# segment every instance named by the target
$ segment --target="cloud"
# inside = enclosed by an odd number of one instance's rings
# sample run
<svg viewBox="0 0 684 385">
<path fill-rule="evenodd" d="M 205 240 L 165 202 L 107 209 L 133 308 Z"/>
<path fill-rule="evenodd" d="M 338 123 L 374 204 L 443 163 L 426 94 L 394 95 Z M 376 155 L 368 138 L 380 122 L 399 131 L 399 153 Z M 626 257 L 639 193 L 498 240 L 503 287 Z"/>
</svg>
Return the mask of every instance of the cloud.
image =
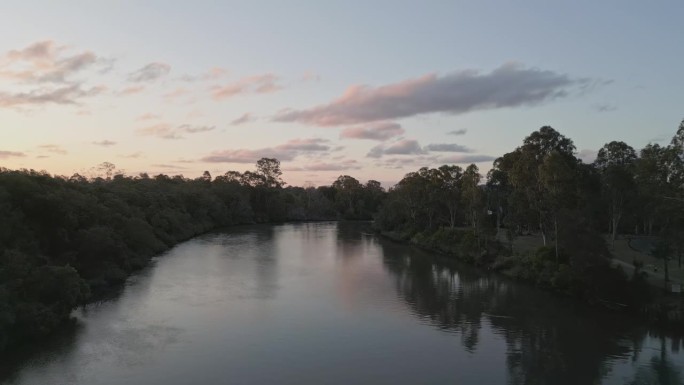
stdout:
<svg viewBox="0 0 684 385">
<path fill-rule="evenodd" d="M 141 152 L 136 152 L 131 154 L 119 155 L 119 156 L 123 158 L 134 159 L 138 159 L 144 157 L 144 154 Z"/>
<path fill-rule="evenodd" d="M 196 126 L 185 124 L 175 126 L 165 123 L 157 124 L 137 129 L 138 134 L 148 136 L 153 136 L 164 139 L 182 139 L 184 133 L 192 134 L 206 132 L 214 130 L 216 126 Z"/>
<path fill-rule="evenodd" d="M 68 83 L 72 76 L 88 68 L 99 64 L 102 65 L 111 66 L 111 61 L 99 57 L 89 50 L 73 54 L 68 54 L 69 47 L 58 44 L 51 40 L 47 40 L 34 43 L 22 49 L 9 51 L 0 57 L 0 77 L 24 83 Z"/>
<path fill-rule="evenodd" d="M 188 133 L 198 133 L 211 131 L 215 129 L 217 127 L 213 126 L 199 126 L 195 125 L 195 126 L 184 124 L 177 127 L 177 130 Z"/>
<path fill-rule="evenodd" d="M 185 167 L 179 166 L 170 164 L 151 164 L 152 167 L 168 169 L 175 169 L 182 170 L 187 168 Z"/>
<path fill-rule="evenodd" d="M 254 119 L 250 113 L 245 113 L 239 117 L 231 122 L 230 124 L 233 125 L 239 125 L 247 123 L 253 121 Z"/>
<path fill-rule="evenodd" d="M 165 63 L 159 62 L 154 62 L 148 64 L 141 68 L 133 72 L 128 74 L 127 79 L 132 82 L 149 82 L 154 81 L 163 77 L 167 75 L 171 71 L 171 66 Z"/>
<path fill-rule="evenodd" d="M 457 136 L 466 134 L 467 133 L 467 129 L 463 128 L 464 129 L 453 130 L 446 133 L 449 135 L 453 135 Z"/>
<path fill-rule="evenodd" d="M 473 152 L 473 150 L 465 146 L 457 144 L 428 144 L 424 149 L 428 151 L 435 152 L 461 152 L 468 153 Z"/>
<path fill-rule="evenodd" d="M 367 157 L 378 158 L 382 157 L 384 155 L 418 155 L 427 153 L 416 140 L 408 139 L 404 139 L 386 146 L 381 144 L 372 148 L 367 155 Z"/>
<path fill-rule="evenodd" d="M 92 142 L 92 144 L 105 147 L 116 145 L 116 142 L 109 140 L 104 140 L 100 141 L 96 141 Z"/>
<path fill-rule="evenodd" d="M 356 139 L 367 139 L 380 141 L 384 141 L 394 137 L 402 135 L 405 131 L 399 124 L 391 122 L 379 122 L 381 123 L 376 123 L 347 128 L 342 131 L 339 138 Z"/>
<path fill-rule="evenodd" d="M 296 167 L 284 169 L 284 171 L 296 172 L 307 171 L 337 171 L 356 170 L 361 169 L 361 165 L 355 160 L 345 160 L 345 161 L 334 163 L 326 163 L 324 162 L 311 164 L 300 167 Z"/>
<path fill-rule="evenodd" d="M 145 90 L 145 86 L 131 86 L 125 88 L 118 93 L 121 95 L 130 95 L 140 93 L 144 91 Z"/>
<path fill-rule="evenodd" d="M 220 67 L 213 67 L 204 73 L 199 75 L 185 75 L 181 77 L 181 80 L 188 82 L 215 80 L 226 76 L 230 73 L 227 69 Z"/>
<path fill-rule="evenodd" d="M 330 146 L 323 144 L 328 142 L 328 140 L 317 138 L 311 138 L 307 139 L 293 139 L 284 144 L 278 146 L 277 148 L 288 151 L 303 151 L 307 152 L 312 151 L 326 151 L 330 150 Z"/>
<path fill-rule="evenodd" d="M 140 115 L 135 119 L 139 121 L 148 120 L 154 120 L 162 118 L 158 115 L 150 113 L 146 113 L 141 115 Z"/>
<path fill-rule="evenodd" d="M 455 163 L 465 164 L 491 162 L 497 158 L 492 156 L 486 155 L 480 155 L 474 154 L 472 155 L 459 155 L 455 156 L 443 157 L 438 158 L 437 162 L 442 164 Z"/>
<path fill-rule="evenodd" d="M 25 154 L 21 152 L 10 151 L 6 151 L 0 150 L 0 159 L 7 159 L 11 157 L 25 157 Z"/>
<path fill-rule="evenodd" d="M 356 85 L 348 88 L 342 96 L 328 104 L 302 110 L 286 110 L 277 114 L 273 120 L 281 122 L 297 122 L 320 126 L 333 126 L 396 119 L 430 113 L 464 114 L 469 111 L 535 105 L 567 95 L 570 88 L 588 83 L 587 79 L 573 79 L 564 74 L 559 74 L 552 71 L 524 67 L 518 64 L 506 64 L 487 74 L 482 74 L 475 70 L 465 70 L 441 76 L 430 74 L 417 78 L 375 88 L 363 85 Z"/>
<path fill-rule="evenodd" d="M 98 95 L 107 89 L 103 86 L 98 86 L 87 89 L 83 89 L 78 85 L 69 85 L 56 88 L 42 88 L 24 92 L 11 93 L 7 92 L 0 92 L 0 107 L 12 107 L 28 105 L 34 105 L 57 104 L 61 105 L 78 104 L 81 99 Z"/>
<path fill-rule="evenodd" d="M 62 155 L 66 155 L 68 152 L 61 147 L 61 146 L 53 144 L 44 144 L 46 145 L 41 145 L 37 147 L 40 148 L 40 149 L 51 153 Z"/>
<path fill-rule="evenodd" d="M 176 89 L 163 95 L 163 98 L 168 102 L 172 102 L 174 101 L 178 98 L 186 95 L 190 93 L 188 89 L 180 87 L 181 88 L 176 88 Z"/>
<path fill-rule="evenodd" d="M 213 99 L 218 101 L 230 98 L 239 94 L 256 93 L 271 93 L 282 89 L 284 87 L 277 85 L 278 77 L 272 74 L 268 73 L 267 74 L 257 75 L 242 78 L 232 83 L 221 86 L 215 86 L 211 88 Z"/>
<path fill-rule="evenodd" d="M 327 140 L 316 138 L 311 138 L 307 139 L 294 139 L 277 146 L 258 149 L 232 149 L 216 151 L 200 160 L 205 162 L 216 163 L 253 163 L 264 157 L 279 159 L 281 161 L 290 161 L 301 155 L 318 152 L 322 153 L 330 150 L 330 146 L 326 145 Z"/>
<path fill-rule="evenodd" d="M 592 105 L 592 107 L 595 111 L 600 112 L 609 112 L 617 110 L 617 106 L 610 104 L 604 103 L 600 103 L 602 104 L 596 104 Z"/>
</svg>

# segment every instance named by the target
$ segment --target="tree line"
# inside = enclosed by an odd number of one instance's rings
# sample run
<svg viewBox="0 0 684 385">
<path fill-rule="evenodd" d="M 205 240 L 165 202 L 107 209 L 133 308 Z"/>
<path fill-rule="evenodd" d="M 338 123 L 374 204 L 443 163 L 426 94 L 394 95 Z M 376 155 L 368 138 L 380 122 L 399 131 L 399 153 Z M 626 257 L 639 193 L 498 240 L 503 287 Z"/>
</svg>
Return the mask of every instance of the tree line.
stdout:
<svg viewBox="0 0 684 385">
<path fill-rule="evenodd" d="M 112 163 L 103 163 L 99 168 L 101 176 L 89 178 L 76 174 L 70 177 L 54 176 L 42 171 L 0 169 L 0 295 L 0 351 L 8 346 L 48 335 L 66 321 L 74 308 L 122 283 L 130 273 L 146 265 L 151 257 L 182 241 L 206 232 L 231 225 L 302 220 L 371 219 L 386 193 L 377 180 L 363 184 L 349 176 L 342 176 L 329 186 L 313 187 L 287 187 L 282 180 L 279 160 L 264 158 L 257 162 L 255 171 L 243 172 L 229 171 L 214 178 L 207 171 L 200 178 L 189 179 L 182 176 L 150 175 L 127 176 L 118 172 Z"/>
<path fill-rule="evenodd" d="M 386 192 L 378 181 L 371 180 L 364 184 L 349 175 L 342 175 L 329 186 L 286 187 L 278 159 L 260 159 L 253 171 L 230 171 L 214 177 L 208 172 L 197 178 L 145 174 L 126 176 L 110 163 L 102 163 L 99 176 L 88 178 L 75 173 L 72 177 L 55 176 L 35 170 L 0 170 L 0 348 L 50 334 L 68 319 L 72 309 L 123 282 L 130 273 L 146 265 L 151 257 L 182 241 L 208 231 L 237 224 L 316 220 L 375 220 L 376 229 L 388 235 L 461 257 L 474 263 L 574 295 L 612 303 L 637 304 L 646 300 L 647 290 L 637 268 L 632 277 L 610 266 L 611 244 L 620 233 L 657 235 L 661 241 L 652 252 L 665 262 L 682 256 L 684 245 L 684 120 L 669 145 L 650 144 L 639 151 L 622 142 L 607 142 L 590 165 L 578 159 L 573 141 L 547 125 L 527 136 L 518 148 L 496 159 L 488 175 L 482 175 L 477 166 L 446 165 L 412 171 Z M 539 235 L 543 245 L 531 254 L 513 253 L 514 240 L 529 234 Z M 610 243 L 603 237 L 610 233 Z"/>
<path fill-rule="evenodd" d="M 528 135 L 516 149 L 496 159 L 485 177 L 474 163 L 464 168 L 454 165 L 420 169 L 407 175 L 388 192 L 387 198 L 376 219 L 377 229 L 392 237 L 460 256 L 482 266 L 502 270 L 514 276 L 578 296 L 625 304 L 639 302 L 647 296 L 640 264 L 635 262 L 635 274 L 631 277 L 610 265 L 612 247 L 618 234 L 658 236 L 659 241 L 651 253 L 663 261 L 666 277 L 668 261 L 675 258 L 680 265 L 684 247 L 684 120 L 668 146 L 649 144 L 638 151 L 624 142 L 612 141 L 599 150 L 595 161 L 588 164 L 579 159 L 573 141 L 547 125 Z M 530 255 L 519 255 L 513 249 L 515 239 L 531 234 L 541 238 L 541 247 Z"/>
</svg>

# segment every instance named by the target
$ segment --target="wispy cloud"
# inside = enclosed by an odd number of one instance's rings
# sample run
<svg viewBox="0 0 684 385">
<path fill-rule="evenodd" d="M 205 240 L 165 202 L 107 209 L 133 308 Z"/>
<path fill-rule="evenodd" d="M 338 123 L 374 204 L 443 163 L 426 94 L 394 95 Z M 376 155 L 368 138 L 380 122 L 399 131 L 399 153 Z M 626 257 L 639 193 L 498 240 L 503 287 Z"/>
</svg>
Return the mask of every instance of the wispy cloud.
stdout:
<svg viewBox="0 0 684 385">
<path fill-rule="evenodd" d="M 473 150 L 465 146 L 457 144 L 428 144 L 424 149 L 428 151 L 435 152 L 459 152 L 468 153 L 473 152 Z"/>
<path fill-rule="evenodd" d="M 446 133 L 449 135 L 453 135 L 457 136 L 464 135 L 467 133 L 467 129 L 464 128 L 462 129 L 453 130 Z"/>
<path fill-rule="evenodd" d="M 141 68 L 135 71 L 128 74 L 127 79 L 132 82 L 151 82 L 159 79 L 167 75 L 171 70 L 171 66 L 168 64 L 160 62 L 154 62 L 148 64 Z"/>
<path fill-rule="evenodd" d="M 9 107 L 52 104 L 65 105 L 73 105 L 78 104 L 82 99 L 98 95 L 105 91 L 106 87 L 102 86 L 98 86 L 87 89 L 83 89 L 80 85 L 69 85 L 56 88 L 49 87 L 36 89 L 26 92 L 19 92 L 15 93 L 7 92 L 0 92 L 0 107 Z"/>
<path fill-rule="evenodd" d="M 356 170 L 361 169 L 361 165 L 355 160 L 342 160 L 344 161 L 333 163 L 327 163 L 325 162 L 308 164 L 300 167 L 293 167 L 285 168 L 284 171 L 296 172 L 309 171 L 317 171 L 321 172 L 328 171 L 339 171 Z"/>
<path fill-rule="evenodd" d="M 249 113 L 244 113 L 244 114 L 237 118 L 231 122 L 231 125 L 239 125 L 244 124 L 250 122 L 254 120 L 254 117 Z"/>
<path fill-rule="evenodd" d="M 227 99 L 240 94 L 255 93 L 271 93 L 282 89 L 283 87 L 277 84 L 278 77 L 273 74 L 267 73 L 269 74 L 264 74 L 245 77 L 234 82 L 220 86 L 215 86 L 211 88 L 213 99 L 218 101 Z"/>
<path fill-rule="evenodd" d="M 191 125 L 187 124 L 175 125 L 164 123 L 157 124 L 137 129 L 137 134 L 148 136 L 153 136 L 164 139 L 182 139 L 184 134 L 192 134 L 206 132 L 214 130 L 216 126 Z"/>
<path fill-rule="evenodd" d="M 419 155 L 427 153 L 416 140 L 409 139 L 405 139 L 388 145 L 381 144 L 372 148 L 367 155 L 367 157 L 375 158 L 379 158 L 385 155 Z"/>
<path fill-rule="evenodd" d="M 114 141 L 108 140 L 103 140 L 101 141 L 96 141 L 92 142 L 92 144 L 105 147 L 112 146 L 118 144 Z"/>
<path fill-rule="evenodd" d="M 0 57 L 0 77 L 23 83 L 68 83 L 73 76 L 86 69 L 98 65 L 105 65 L 110 66 L 111 62 L 98 56 L 91 51 L 84 51 L 71 54 L 68 46 L 58 44 L 51 40 L 47 40 L 34 43 L 22 49 L 9 51 Z"/>
<path fill-rule="evenodd" d="M 23 152 L 9 151 L 0 150 L 0 159 L 7 159 L 13 157 L 24 157 L 26 156 Z"/>
<path fill-rule="evenodd" d="M 371 140 L 384 141 L 394 137 L 402 135 L 405 131 L 399 124 L 392 122 L 382 122 L 378 123 L 374 123 L 346 128 L 340 134 L 340 138 L 355 139 L 367 139 Z"/>
<path fill-rule="evenodd" d="M 140 115 L 135 119 L 139 121 L 150 120 L 156 120 L 161 118 L 160 116 L 155 114 L 150 113 L 147 113 Z"/>
<path fill-rule="evenodd" d="M 472 154 L 474 155 L 457 155 L 445 157 L 441 157 L 437 159 L 437 163 L 442 164 L 447 164 L 451 163 L 460 164 L 483 163 L 495 161 L 496 157 L 487 155 Z"/>
<path fill-rule="evenodd" d="M 138 86 L 130 86 L 123 89 L 118 94 L 126 96 L 135 94 L 143 92 L 145 89 L 145 87 L 140 85 L 136 85 Z"/>
<path fill-rule="evenodd" d="M 204 73 L 197 75 L 185 75 L 181 77 L 181 80 L 188 82 L 202 81 L 215 80 L 222 78 L 228 75 L 230 73 L 227 69 L 220 67 L 213 67 Z"/>
<path fill-rule="evenodd" d="M 163 95 L 163 98 L 168 102 L 172 102 L 181 97 L 189 94 L 190 92 L 191 91 L 186 88 L 182 87 L 180 87 Z"/>
<path fill-rule="evenodd" d="M 133 159 L 137 159 L 145 157 L 143 156 L 145 155 L 141 152 L 135 152 L 135 153 L 119 155 L 122 158 Z"/>
<path fill-rule="evenodd" d="M 603 103 L 599 103 L 601 104 L 596 104 L 592 105 L 592 109 L 593 109 L 598 112 L 609 112 L 617 110 L 617 106 L 611 104 Z"/>
<path fill-rule="evenodd" d="M 151 164 L 151 166 L 157 168 L 172 169 L 182 170 L 186 169 L 186 167 L 170 164 Z"/>
<path fill-rule="evenodd" d="M 49 152 L 54 154 L 65 155 L 69 153 L 59 145 L 53 144 L 46 144 L 44 145 L 39 145 L 38 148 L 43 151 Z"/>
<path fill-rule="evenodd" d="M 297 156 L 314 152 L 326 152 L 330 150 L 330 146 L 326 144 L 329 141 L 318 138 L 310 138 L 308 139 L 294 139 L 280 145 L 273 147 L 268 147 L 257 149 L 232 149 L 216 151 L 200 160 L 205 162 L 218 163 L 253 163 L 263 157 L 276 158 L 282 161 L 289 161 L 295 159 Z"/>
<path fill-rule="evenodd" d="M 506 64 L 487 74 L 483 74 L 475 70 L 465 70 L 442 76 L 430 74 L 417 78 L 375 88 L 363 85 L 349 87 L 342 96 L 328 104 L 302 110 L 286 110 L 279 113 L 274 117 L 274 121 L 287 122 L 297 122 L 320 126 L 334 126 L 403 118 L 421 114 L 436 113 L 462 114 L 470 111 L 535 105 L 561 97 L 566 96 L 572 87 L 581 86 L 590 81 L 586 79 L 573 79 L 567 75 L 545 70 L 524 67 L 518 64 Z"/>
</svg>

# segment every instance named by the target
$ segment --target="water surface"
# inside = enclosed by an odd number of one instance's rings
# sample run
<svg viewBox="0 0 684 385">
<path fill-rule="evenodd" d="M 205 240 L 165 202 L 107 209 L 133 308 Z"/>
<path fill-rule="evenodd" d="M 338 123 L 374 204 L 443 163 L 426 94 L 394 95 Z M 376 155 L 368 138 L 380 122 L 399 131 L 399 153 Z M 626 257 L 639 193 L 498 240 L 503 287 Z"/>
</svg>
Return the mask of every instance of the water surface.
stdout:
<svg viewBox="0 0 684 385">
<path fill-rule="evenodd" d="M 156 258 L 152 266 L 129 279 L 121 296 L 77 311 L 78 323 L 73 331 L 52 340 L 32 354 L 2 366 L 2 384 L 79 384 L 87 385 L 124 384 L 168 385 L 183 384 L 604 384 L 683 384 L 681 339 L 639 326 L 617 315 L 607 314 L 470 267 L 446 263 L 433 255 L 367 235 L 363 223 L 308 223 L 276 226 L 246 226 L 193 239 Z"/>
</svg>

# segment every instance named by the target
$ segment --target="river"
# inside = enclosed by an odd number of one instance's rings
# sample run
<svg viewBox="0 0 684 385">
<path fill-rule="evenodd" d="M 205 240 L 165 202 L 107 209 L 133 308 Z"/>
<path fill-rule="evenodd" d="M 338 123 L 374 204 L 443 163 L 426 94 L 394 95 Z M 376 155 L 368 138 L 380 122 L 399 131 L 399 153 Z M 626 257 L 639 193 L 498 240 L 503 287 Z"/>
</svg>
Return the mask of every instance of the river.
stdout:
<svg viewBox="0 0 684 385">
<path fill-rule="evenodd" d="M 503 277 L 445 261 L 436 256 L 365 233 L 364 223 L 320 223 L 244 226 L 202 236 L 179 245 L 153 260 L 151 266 L 130 278 L 119 296 L 76 311 L 77 326 L 30 353 L 17 354 L 16 362 L 4 362 L 0 376 L 1 384 L 78 385 L 282 384 L 682 384 L 684 364 L 681 339 L 645 327 L 618 315 L 602 312 L 510 280 Z"/>
</svg>

